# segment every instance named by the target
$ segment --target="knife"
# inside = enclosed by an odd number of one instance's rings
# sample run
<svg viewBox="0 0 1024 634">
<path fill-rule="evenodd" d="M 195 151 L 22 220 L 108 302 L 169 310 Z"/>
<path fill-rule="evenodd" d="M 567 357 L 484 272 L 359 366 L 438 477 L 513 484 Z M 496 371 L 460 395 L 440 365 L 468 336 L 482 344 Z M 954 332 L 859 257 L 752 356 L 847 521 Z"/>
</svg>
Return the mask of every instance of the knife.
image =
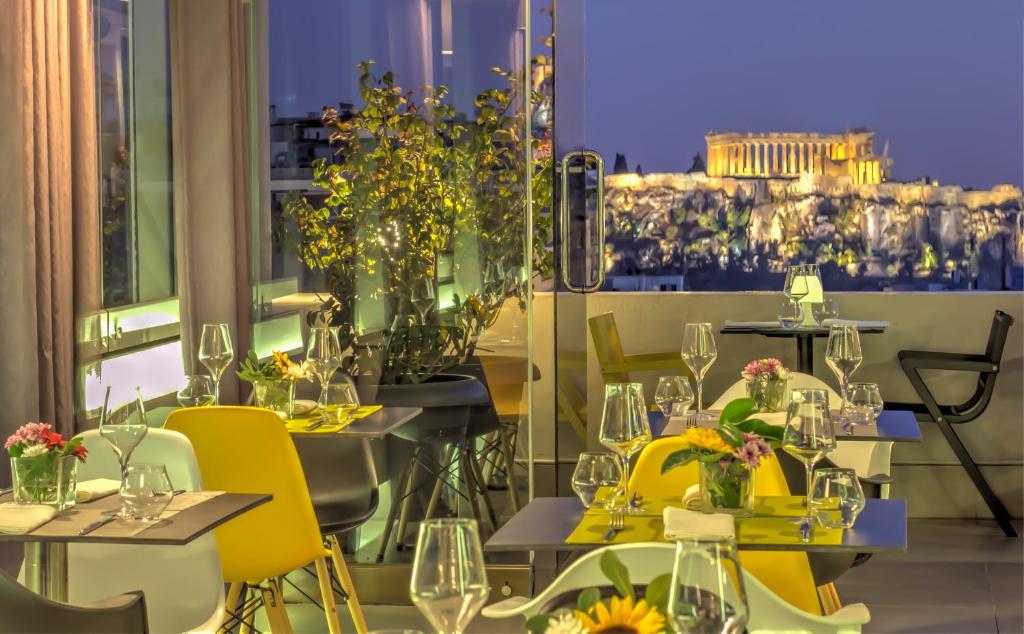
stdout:
<svg viewBox="0 0 1024 634">
<path fill-rule="evenodd" d="M 119 517 L 118 515 L 110 515 L 94 522 L 81 529 L 78 533 L 79 536 L 84 536 L 103 526 Z"/>
</svg>

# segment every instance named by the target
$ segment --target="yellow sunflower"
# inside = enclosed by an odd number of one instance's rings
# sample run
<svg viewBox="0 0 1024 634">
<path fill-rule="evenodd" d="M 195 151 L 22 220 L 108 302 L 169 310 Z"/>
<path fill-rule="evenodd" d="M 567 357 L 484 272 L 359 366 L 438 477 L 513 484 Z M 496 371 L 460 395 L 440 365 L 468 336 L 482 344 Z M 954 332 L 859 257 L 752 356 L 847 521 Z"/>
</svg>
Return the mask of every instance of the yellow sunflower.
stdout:
<svg viewBox="0 0 1024 634">
<path fill-rule="evenodd" d="M 683 435 L 683 439 L 690 447 L 708 450 L 712 452 L 733 453 L 734 448 L 724 441 L 715 429 L 691 427 Z"/>
<path fill-rule="evenodd" d="M 276 366 L 283 376 L 288 373 L 288 368 L 294 364 L 289 358 L 287 353 L 277 351 L 273 351 L 273 358 Z"/>
<path fill-rule="evenodd" d="M 646 600 L 642 599 L 635 604 L 631 598 L 611 597 L 609 606 L 603 601 L 596 602 L 586 613 L 578 610 L 574 612 L 576 617 L 586 630 L 592 634 L 597 633 L 659 634 L 665 631 L 665 618 L 656 608 L 647 604 Z"/>
</svg>

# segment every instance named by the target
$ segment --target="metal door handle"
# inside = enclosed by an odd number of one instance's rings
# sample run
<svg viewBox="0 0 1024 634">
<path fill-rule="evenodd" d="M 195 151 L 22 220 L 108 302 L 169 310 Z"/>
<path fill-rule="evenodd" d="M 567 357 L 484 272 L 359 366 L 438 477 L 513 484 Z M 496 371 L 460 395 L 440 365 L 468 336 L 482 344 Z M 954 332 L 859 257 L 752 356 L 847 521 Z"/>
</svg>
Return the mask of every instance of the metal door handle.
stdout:
<svg viewBox="0 0 1024 634">
<path fill-rule="evenodd" d="M 604 161 L 598 152 L 591 150 L 579 150 L 566 153 L 561 160 L 561 196 L 560 203 L 561 209 L 560 238 L 561 246 L 560 253 L 562 280 L 564 285 L 573 292 L 585 293 L 597 291 L 602 287 L 605 281 L 603 254 L 605 239 L 605 206 Z M 573 282 L 569 273 L 570 255 L 569 232 L 570 223 L 569 178 L 570 164 L 574 158 L 580 158 L 584 179 L 589 162 L 593 161 L 597 171 L 597 230 L 598 234 L 596 245 L 602 252 L 598 254 L 597 279 L 594 283 L 577 285 Z M 587 256 L 592 245 L 586 243 Z M 584 182 L 584 205 L 586 187 Z"/>
</svg>

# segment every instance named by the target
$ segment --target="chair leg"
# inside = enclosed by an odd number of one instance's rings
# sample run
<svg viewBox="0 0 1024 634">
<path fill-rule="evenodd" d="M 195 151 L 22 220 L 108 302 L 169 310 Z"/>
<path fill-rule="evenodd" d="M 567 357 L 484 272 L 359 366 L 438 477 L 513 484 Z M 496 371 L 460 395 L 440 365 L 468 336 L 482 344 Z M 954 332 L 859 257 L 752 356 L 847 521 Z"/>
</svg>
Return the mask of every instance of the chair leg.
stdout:
<svg viewBox="0 0 1024 634">
<path fill-rule="evenodd" d="M 385 523 L 384 532 L 381 539 L 381 543 L 376 560 L 378 563 L 382 563 L 388 546 L 393 528 L 398 515 L 399 506 L 403 504 L 404 500 L 400 497 L 396 498 L 392 495 L 392 500 Z M 406 481 L 410 479 L 411 473 L 412 460 L 409 461 L 403 470 L 398 482 L 393 483 L 401 490 L 405 490 Z M 418 456 L 419 444 L 413 449 L 413 457 Z"/>
<path fill-rule="evenodd" d="M 835 587 L 834 583 L 829 583 L 817 588 L 818 595 L 823 608 L 824 615 L 829 616 L 841 609 L 842 605 Z"/>
<path fill-rule="evenodd" d="M 473 441 L 469 439 L 467 449 L 467 461 L 472 472 L 473 488 L 474 494 L 477 495 L 483 511 L 483 516 L 488 522 L 489 528 L 492 533 L 497 530 L 497 522 L 495 513 L 490 499 L 489 492 L 483 480 L 479 465 L 474 456 Z"/>
<path fill-rule="evenodd" d="M 252 609 L 247 613 L 243 615 L 239 630 L 239 634 L 249 634 L 254 631 L 254 625 L 256 609 Z M 243 606 L 248 602 L 248 598 L 252 589 L 246 585 L 243 594 Z"/>
<path fill-rule="evenodd" d="M 235 613 L 238 608 L 238 604 L 245 584 L 240 582 L 232 582 L 229 586 L 225 602 L 225 611 L 224 618 L 217 632 L 223 632 L 230 629 L 229 624 L 233 627 L 234 622 L 236 618 Z"/>
<path fill-rule="evenodd" d="M 518 512 L 520 509 L 520 501 L 517 480 L 515 474 L 515 428 L 511 429 L 506 432 L 504 428 L 501 433 L 501 450 L 506 476 L 506 485 L 508 490 L 513 512 Z"/>
<path fill-rule="evenodd" d="M 316 570 L 325 612 L 328 624 L 329 634 L 340 634 L 341 630 L 334 594 L 334 590 L 331 581 L 331 576 L 326 561 L 324 557 L 318 557 L 314 562 Z"/>
<path fill-rule="evenodd" d="M 422 445 L 417 445 L 413 452 L 410 462 L 409 472 L 403 492 L 402 499 L 402 504 L 395 541 L 396 541 L 396 549 L 401 550 L 403 546 L 410 511 L 412 504 L 412 496 L 414 488 L 414 484 L 417 467 L 419 466 L 418 459 L 422 449 Z"/>
<path fill-rule="evenodd" d="M 496 470 L 496 461 L 490 458 L 491 454 L 498 451 L 501 434 L 500 430 L 483 435 L 484 448 L 478 457 L 478 463 L 480 466 L 480 471 L 483 476 L 483 482 L 484 486 L 489 486 Z"/>
<path fill-rule="evenodd" d="M 470 464 L 474 462 L 468 442 L 460 444 L 459 450 L 460 470 L 460 479 L 465 491 L 466 498 L 469 503 L 472 514 L 477 523 L 482 525 L 482 517 L 475 489 L 475 482 L 474 471 Z"/>
<path fill-rule="evenodd" d="M 456 444 L 450 444 L 447 448 L 444 458 L 441 464 L 441 472 L 438 476 L 433 489 L 424 518 L 429 520 L 434 514 L 445 484 L 446 473 L 450 471 L 456 449 Z"/>
<path fill-rule="evenodd" d="M 261 589 L 270 632 L 274 634 L 291 634 L 293 630 L 287 613 L 281 589 L 276 578 L 266 580 L 265 586 Z M 334 634 L 336 630 L 330 630 Z"/>
<path fill-rule="evenodd" d="M 357 634 L 366 634 L 367 628 L 364 615 L 352 579 L 336 536 L 332 535 L 329 538 L 330 550 L 334 568 L 339 578 L 342 588 L 348 597 L 347 603 L 349 611 L 355 625 Z"/>
</svg>

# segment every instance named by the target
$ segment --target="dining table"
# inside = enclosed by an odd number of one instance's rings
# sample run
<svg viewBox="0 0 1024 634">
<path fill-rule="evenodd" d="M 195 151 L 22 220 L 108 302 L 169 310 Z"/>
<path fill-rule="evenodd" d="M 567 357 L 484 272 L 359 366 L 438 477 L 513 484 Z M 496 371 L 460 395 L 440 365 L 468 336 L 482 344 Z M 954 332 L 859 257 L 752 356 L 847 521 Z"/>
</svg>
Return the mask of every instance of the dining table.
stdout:
<svg viewBox="0 0 1024 634">
<path fill-rule="evenodd" d="M 720 330 L 720 334 L 733 335 L 755 334 L 771 338 L 794 338 L 797 344 L 797 371 L 807 374 L 814 374 L 813 339 L 828 337 L 831 323 L 856 325 L 861 334 L 883 334 L 890 323 L 885 321 L 827 320 L 821 325 L 807 326 L 803 325 L 793 328 L 784 328 L 776 321 L 726 321 Z"/>
<path fill-rule="evenodd" d="M 114 494 L 83 502 L 59 512 L 50 520 L 28 533 L 0 533 L 0 542 L 23 542 L 25 546 L 25 585 L 44 597 L 57 601 L 68 602 L 68 544 L 102 544 L 183 546 L 234 518 L 270 501 L 273 495 L 257 493 L 234 493 L 211 491 L 186 491 L 175 495 L 160 519 L 149 522 L 114 519 L 97 526 L 101 521 L 108 520 L 121 504 L 120 495 Z M 0 502 L 12 502 L 12 494 L 8 492 L 0 496 Z"/>
<path fill-rule="evenodd" d="M 922 431 L 914 413 L 907 410 L 884 409 L 873 423 L 846 426 L 837 420 L 838 411 L 833 412 L 833 422 L 836 441 L 898 442 L 903 443 L 922 443 Z M 681 416 L 668 420 L 661 412 L 652 411 L 648 414 L 652 437 L 674 436 L 684 433 L 687 425 L 687 420 Z M 781 425 L 785 424 L 786 412 L 760 413 L 755 416 L 771 424 Z M 705 410 L 710 415 L 700 422 L 701 426 L 717 427 L 719 411 Z"/>
<path fill-rule="evenodd" d="M 289 421 L 288 429 L 292 436 L 311 437 L 318 436 L 360 439 L 379 439 L 385 437 L 422 414 L 423 409 L 419 407 L 396 407 L 387 406 L 376 408 L 365 416 L 357 418 L 338 430 L 326 425 L 310 429 L 313 423 L 318 422 L 318 415 L 316 410 L 305 416 L 296 417 Z"/>
</svg>

